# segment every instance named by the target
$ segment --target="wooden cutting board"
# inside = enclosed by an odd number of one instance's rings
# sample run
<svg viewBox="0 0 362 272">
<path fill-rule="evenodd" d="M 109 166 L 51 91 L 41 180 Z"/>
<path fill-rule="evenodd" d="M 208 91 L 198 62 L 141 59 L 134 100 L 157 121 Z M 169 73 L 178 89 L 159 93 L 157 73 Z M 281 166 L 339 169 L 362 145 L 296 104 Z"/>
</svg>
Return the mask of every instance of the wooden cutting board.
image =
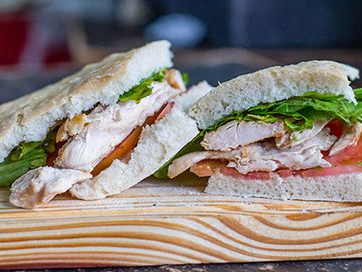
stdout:
<svg viewBox="0 0 362 272">
<path fill-rule="evenodd" d="M 0 264 L 1 269 L 67 267 L 180 264 L 198 263 L 247 262 L 362 257 L 362 205 L 347 203 L 307 202 L 295 201 L 277 201 L 208 195 L 202 194 L 205 184 L 191 179 L 186 179 L 174 182 L 146 181 L 116 197 L 90 202 L 75 200 L 68 195 L 62 195 L 41 209 L 32 211 L 13 208 L 7 201 L 9 192 L 5 190 L 0 191 Z"/>
</svg>

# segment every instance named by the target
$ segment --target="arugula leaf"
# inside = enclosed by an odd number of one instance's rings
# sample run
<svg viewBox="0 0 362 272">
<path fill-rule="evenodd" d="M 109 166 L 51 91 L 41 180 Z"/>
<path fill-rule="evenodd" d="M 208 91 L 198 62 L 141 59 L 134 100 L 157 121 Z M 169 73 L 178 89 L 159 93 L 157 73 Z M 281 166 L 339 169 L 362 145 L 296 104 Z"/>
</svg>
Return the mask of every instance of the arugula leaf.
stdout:
<svg viewBox="0 0 362 272">
<path fill-rule="evenodd" d="M 0 187 L 5 187 L 10 185 L 18 178 L 30 170 L 46 165 L 47 154 L 51 153 L 55 151 L 55 141 L 56 133 L 57 132 L 53 131 L 49 133 L 44 141 L 31 142 L 25 143 L 20 143 L 20 145 L 14 149 L 12 151 L 4 161 L 0 165 Z"/>
<path fill-rule="evenodd" d="M 125 93 L 123 94 L 119 97 L 119 101 L 124 102 L 132 100 L 136 102 L 138 104 L 142 98 L 146 97 L 152 93 L 152 89 L 151 86 L 152 82 L 160 82 L 165 78 L 166 74 L 166 69 L 162 69 L 161 71 L 153 73 L 150 77 L 147 78 L 142 80 L 139 84 L 135 86 Z"/>
<path fill-rule="evenodd" d="M 15 180 L 30 170 L 45 165 L 47 156 L 43 146 L 43 142 L 31 142 L 27 143 L 22 143 L 10 153 L 8 157 L 0 165 L 0 187 L 10 186 Z"/>
<path fill-rule="evenodd" d="M 356 88 L 358 89 L 354 89 L 354 92 L 356 100 L 358 101 L 362 99 L 362 88 Z"/>
<path fill-rule="evenodd" d="M 183 148 L 171 159 L 162 166 L 154 175 L 157 178 L 168 178 L 167 175 L 168 168 L 172 161 L 190 152 L 203 150 L 200 144 L 204 136 L 208 132 L 213 131 L 225 124 L 233 120 L 256 121 L 261 121 L 269 123 L 273 123 L 279 121 L 284 123 L 286 127 L 293 131 L 301 131 L 305 129 L 312 128 L 314 121 L 318 120 L 339 119 L 346 123 L 351 124 L 355 122 L 362 122 L 362 88 L 354 90 L 355 96 L 358 103 L 356 105 L 347 100 L 341 95 L 327 94 L 315 92 L 311 92 L 299 97 L 293 97 L 289 99 L 271 103 L 260 104 L 245 111 L 239 112 L 235 112 L 223 118 L 208 128 L 202 131 L 187 145 Z"/>
<path fill-rule="evenodd" d="M 324 94 L 315 92 L 311 92 L 299 97 L 293 97 L 289 99 L 272 103 L 261 104 L 242 112 L 235 112 L 220 120 L 214 125 L 206 130 L 210 131 L 215 130 L 224 124 L 232 120 L 237 120 L 254 121 L 261 120 L 265 122 L 269 122 L 282 121 L 291 131 L 300 131 L 312 127 L 315 120 L 339 119 L 346 123 L 350 124 L 358 121 L 362 122 L 362 89 L 356 89 L 356 97 L 360 100 L 357 105 L 354 104 L 347 100 L 341 95 Z"/>
</svg>

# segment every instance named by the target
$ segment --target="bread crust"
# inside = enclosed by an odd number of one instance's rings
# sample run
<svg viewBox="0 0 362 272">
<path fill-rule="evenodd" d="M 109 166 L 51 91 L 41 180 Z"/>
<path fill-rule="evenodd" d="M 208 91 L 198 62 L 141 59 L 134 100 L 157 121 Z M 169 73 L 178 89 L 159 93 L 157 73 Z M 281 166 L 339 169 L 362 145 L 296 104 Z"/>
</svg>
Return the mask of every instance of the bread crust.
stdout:
<svg viewBox="0 0 362 272">
<path fill-rule="evenodd" d="M 231 176 L 226 176 L 220 173 L 210 177 L 205 192 L 209 194 L 228 195 L 235 195 L 245 197 L 255 197 L 277 199 L 284 200 L 291 199 L 300 200 L 323 201 L 350 202 L 362 202 L 362 173 L 352 173 L 333 176 L 307 177 L 303 177 L 299 175 L 291 176 L 284 178 L 272 173 L 270 180 L 265 180 L 236 178 Z"/>
<path fill-rule="evenodd" d="M 57 121 L 67 117 L 71 117 L 91 108 L 98 103 L 106 105 L 116 103 L 120 95 L 124 93 L 154 72 L 164 68 L 172 66 L 172 54 L 170 50 L 170 43 L 167 41 L 157 41 L 125 53 L 117 53 L 109 56 L 97 63 L 87 65 L 80 71 L 63 79 L 56 83 L 45 87 L 33 93 L 4 104 L 0 106 L 0 163 L 4 160 L 13 148 L 17 146 L 21 142 L 37 141 L 44 140 L 48 131 Z"/>
<path fill-rule="evenodd" d="M 204 129 L 212 125 L 217 121 L 235 111 L 242 111 L 262 103 L 275 102 L 295 96 L 301 96 L 306 93 L 312 91 L 323 93 L 343 94 L 351 102 L 356 102 L 352 88 L 349 85 L 351 80 L 356 80 L 359 76 L 359 70 L 350 66 L 332 61 L 308 61 L 293 65 L 272 67 L 255 72 L 250 74 L 242 75 L 229 81 L 222 83 L 208 94 L 202 98 L 190 108 L 189 115 L 197 121 L 199 128 Z"/>
</svg>

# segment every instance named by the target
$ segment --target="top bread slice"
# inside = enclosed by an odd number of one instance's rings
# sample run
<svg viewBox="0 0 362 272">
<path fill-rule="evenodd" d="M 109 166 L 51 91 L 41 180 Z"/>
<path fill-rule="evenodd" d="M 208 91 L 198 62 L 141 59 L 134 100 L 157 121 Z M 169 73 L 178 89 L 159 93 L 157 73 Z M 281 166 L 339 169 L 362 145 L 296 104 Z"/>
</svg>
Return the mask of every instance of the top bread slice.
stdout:
<svg viewBox="0 0 362 272">
<path fill-rule="evenodd" d="M 235 111 L 242 111 L 262 103 L 274 102 L 290 98 L 296 96 L 301 96 L 308 92 L 315 91 L 322 93 L 340 94 L 350 101 L 356 103 L 353 91 L 349 85 L 351 80 L 356 80 L 359 76 L 359 70 L 353 67 L 333 61 L 308 61 L 293 65 L 272 67 L 249 74 L 243 75 L 221 84 L 210 92 L 191 107 L 188 114 L 195 119 L 200 129 L 204 129 L 212 125 L 219 120 Z"/>
<path fill-rule="evenodd" d="M 51 127 L 55 125 L 57 120 L 73 116 L 91 108 L 98 103 L 105 105 L 116 103 L 120 95 L 126 92 L 136 85 L 143 79 L 148 77 L 154 72 L 164 68 L 172 67 L 172 54 L 170 50 L 170 43 L 167 41 L 157 41 L 125 53 L 112 54 L 99 62 L 85 66 L 82 70 L 54 84 L 45 87 L 33 93 L 4 104 L 0 106 L 0 163 L 7 157 L 11 150 L 22 142 L 37 141 L 43 140 Z"/>
</svg>

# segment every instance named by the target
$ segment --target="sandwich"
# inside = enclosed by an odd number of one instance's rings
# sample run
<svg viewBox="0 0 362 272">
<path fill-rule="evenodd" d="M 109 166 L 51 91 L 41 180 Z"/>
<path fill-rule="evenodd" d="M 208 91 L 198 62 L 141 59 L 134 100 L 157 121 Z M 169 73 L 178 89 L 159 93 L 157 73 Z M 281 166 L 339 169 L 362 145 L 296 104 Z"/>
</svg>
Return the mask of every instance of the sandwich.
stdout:
<svg viewBox="0 0 362 272">
<path fill-rule="evenodd" d="M 11 186 L 10 204 L 25 208 L 34 208 L 49 201 L 56 195 L 69 191 L 76 198 L 86 200 L 101 199 L 121 192 L 151 175 L 173 156 L 198 133 L 197 124 L 184 111 L 196 100 L 211 88 L 204 82 L 186 91 L 185 78 L 178 70 L 172 68 L 172 55 L 168 41 L 157 41 L 125 53 L 112 54 L 100 62 L 88 65 L 75 74 L 33 93 L 0 106 L 0 186 Z"/>
<path fill-rule="evenodd" d="M 174 178 L 188 169 L 199 177 L 208 177 L 208 184 L 204 192 L 211 194 L 233 195 L 264 198 L 351 202 L 362 201 L 362 141 L 360 136 L 362 131 L 362 89 L 352 89 L 349 82 L 359 78 L 359 71 L 351 66 L 331 61 L 309 61 L 293 65 L 269 68 L 235 78 L 219 85 L 203 97 L 190 108 L 189 115 L 195 119 L 201 132 L 158 171 L 154 175 L 160 178 Z"/>
</svg>

